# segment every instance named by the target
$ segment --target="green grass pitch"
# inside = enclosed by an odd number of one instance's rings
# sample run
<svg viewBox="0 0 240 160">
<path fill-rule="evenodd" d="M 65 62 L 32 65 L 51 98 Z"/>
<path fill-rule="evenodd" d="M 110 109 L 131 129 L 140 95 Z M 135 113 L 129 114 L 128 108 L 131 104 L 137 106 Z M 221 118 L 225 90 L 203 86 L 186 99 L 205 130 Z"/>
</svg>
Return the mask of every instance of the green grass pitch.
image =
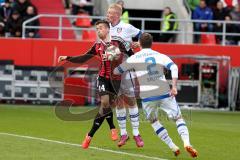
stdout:
<svg viewBox="0 0 240 160">
<path fill-rule="evenodd" d="M 131 137 L 126 146 L 119 148 L 116 146 L 116 142 L 110 140 L 108 124 L 105 121 L 104 124 L 96 134 L 91 144 L 92 147 L 99 147 L 97 148 L 91 148 L 87 150 L 83 150 L 79 145 L 92 125 L 92 121 L 78 122 L 80 121 L 72 122 L 62 121 L 56 117 L 53 107 L 47 106 L 34 106 L 12 105 L 1 105 L 0 106 L 0 160 L 88 160 L 141 160 L 154 159 L 158 160 L 165 159 L 173 160 L 171 159 L 185 160 L 192 159 L 184 150 L 181 140 L 177 133 L 175 123 L 166 119 L 165 114 L 161 114 L 162 119 L 165 126 L 173 140 L 181 148 L 181 155 L 176 159 L 167 147 L 154 133 L 149 123 L 145 121 L 141 116 L 140 131 L 145 143 L 144 148 L 136 148 L 134 141 L 132 138 L 130 123 L 128 121 L 128 131 Z M 183 111 L 183 115 L 186 117 L 192 143 L 199 153 L 198 160 L 235 160 L 240 159 L 239 155 L 240 139 L 240 113 L 207 111 Z M 75 109 L 83 111 L 90 108 Z M 116 120 L 114 125 L 118 126 Z"/>
</svg>

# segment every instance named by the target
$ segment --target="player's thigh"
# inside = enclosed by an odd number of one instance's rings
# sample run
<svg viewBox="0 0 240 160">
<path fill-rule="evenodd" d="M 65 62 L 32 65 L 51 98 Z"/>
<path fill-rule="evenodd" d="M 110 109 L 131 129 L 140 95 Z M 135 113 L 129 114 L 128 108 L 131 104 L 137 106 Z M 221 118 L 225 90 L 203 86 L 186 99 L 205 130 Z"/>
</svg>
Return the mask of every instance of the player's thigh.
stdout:
<svg viewBox="0 0 240 160">
<path fill-rule="evenodd" d="M 151 121 L 156 120 L 158 117 L 158 102 L 156 101 L 152 102 L 142 102 L 142 105 L 143 111 L 145 115 L 146 119 L 150 120 Z"/>
<path fill-rule="evenodd" d="M 109 107 L 110 103 L 110 99 L 109 95 L 105 94 L 107 95 L 104 95 L 100 96 L 101 106 L 102 107 L 106 108 Z"/>
<path fill-rule="evenodd" d="M 112 104 L 116 103 L 117 97 L 119 90 L 121 81 L 119 80 L 110 80 L 109 91 L 110 100 L 111 104 Z"/>
<path fill-rule="evenodd" d="M 122 95 L 120 96 L 121 98 L 122 103 L 123 101 L 122 105 L 124 105 L 126 107 L 131 108 L 135 106 L 136 102 L 136 98 L 134 97 L 130 97 L 126 95 Z"/>
<path fill-rule="evenodd" d="M 109 106 L 110 102 L 110 98 L 111 94 L 109 90 L 110 90 L 110 86 L 109 82 L 110 84 L 109 80 L 106 79 L 102 77 L 98 77 L 97 82 L 97 91 L 100 98 L 101 104 L 101 106 Z"/>
<path fill-rule="evenodd" d="M 176 119 L 180 117 L 181 116 L 181 112 L 179 107 L 176 101 L 175 97 L 170 97 L 168 98 L 162 99 L 161 102 L 160 106 L 163 111 L 167 113 L 168 117 L 172 119 Z"/>
<path fill-rule="evenodd" d="M 134 99 L 135 95 L 135 92 L 134 87 L 135 89 L 134 85 L 135 87 L 134 80 L 132 78 L 131 72 L 126 72 L 122 77 L 120 88 L 118 96 L 119 95 L 124 95 L 128 97 L 133 97 Z"/>
</svg>

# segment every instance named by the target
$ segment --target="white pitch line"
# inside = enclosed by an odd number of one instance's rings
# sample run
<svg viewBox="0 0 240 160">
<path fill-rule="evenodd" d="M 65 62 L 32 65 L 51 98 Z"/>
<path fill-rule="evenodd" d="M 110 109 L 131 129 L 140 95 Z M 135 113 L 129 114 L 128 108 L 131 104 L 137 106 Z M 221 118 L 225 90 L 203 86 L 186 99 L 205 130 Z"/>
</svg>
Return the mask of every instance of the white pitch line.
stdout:
<svg viewBox="0 0 240 160">
<path fill-rule="evenodd" d="M 81 147 L 81 145 L 80 144 L 76 144 L 62 141 L 52 140 L 43 138 L 28 136 L 14 134 L 1 132 L 0 131 L 0 135 L 10 136 L 15 137 L 27 139 L 36 140 L 46 142 L 54 143 L 59 144 L 72 146 Z M 133 157 L 144 158 L 154 160 L 168 160 L 166 159 L 161 158 L 157 157 L 153 157 L 139 154 L 130 153 L 126 152 L 118 151 L 107 149 L 100 148 L 96 147 L 90 147 L 88 148 L 100 151 L 108 152 L 117 154 L 130 156 Z"/>
</svg>

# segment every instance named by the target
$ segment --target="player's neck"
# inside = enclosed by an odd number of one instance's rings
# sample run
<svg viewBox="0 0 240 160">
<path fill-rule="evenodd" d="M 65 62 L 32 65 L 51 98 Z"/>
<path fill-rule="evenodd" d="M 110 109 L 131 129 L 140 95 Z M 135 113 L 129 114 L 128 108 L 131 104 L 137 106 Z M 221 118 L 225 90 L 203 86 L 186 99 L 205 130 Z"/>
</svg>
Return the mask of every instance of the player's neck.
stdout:
<svg viewBox="0 0 240 160">
<path fill-rule="evenodd" d="M 119 24 L 120 22 L 120 20 L 116 21 L 112 23 L 111 22 L 112 27 L 113 27 Z"/>
<path fill-rule="evenodd" d="M 109 34 L 103 39 L 100 40 L 105 44 L 109 42 L 111 42 L 111 38 Z"/>
</svg>

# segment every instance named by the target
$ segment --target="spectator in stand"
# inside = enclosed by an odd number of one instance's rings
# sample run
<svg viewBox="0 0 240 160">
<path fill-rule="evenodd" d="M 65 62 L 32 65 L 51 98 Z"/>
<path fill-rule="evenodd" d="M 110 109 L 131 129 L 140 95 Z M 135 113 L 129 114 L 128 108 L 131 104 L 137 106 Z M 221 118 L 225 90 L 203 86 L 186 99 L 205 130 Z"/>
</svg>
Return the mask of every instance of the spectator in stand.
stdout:
<svg viewBox="0 0 240 160">
<path fill-rule="evenodd" d="M 65 9 L 69 9 L 70 7 L 70 0 L 64 0 L 64 3 Z"/>
<path fill-rule="evenodd" d="M 129 14 L 127 10 L 125 9 L 124 5 L 124 1 L 122 0 L 120 0 L 115 3 L 120 4 L 118 5 L 122 6 L 122 12 L 121 21 L 123 21 L 125 23 L 129 24 Z"/>
<path fill-rule="evenodd" d="M 21 17 L 27 16 L 26 15 L 26 11 L 28 7 L 28 6 L 32 6 L 34 4 L 31 4 L 30 0 L 16 0 L 13 5 L 13 10 L 16 10 L 20 13 Z"/>
<path fill-rule="evenodd" d="M 205 0 L 200 0 L 200 3 L 198 7 L 197 6 L 193 13 L 193 17 L 191 17 L 195 20 L 213 20 L 213 13 L 211 9 L 212 8 L 207 7 Z M 199 32 L 199 31 L 201 32 L 203 31 L 208 32 L 206 31 L 212 32 L 213 30 L 213 24 L 205 22 L 195 22 L 194 25 L 194 30 Z M 197 43 L 199 42 L 199 37 L 200 37 L 199 35 L 195 35 L 194 41 Z"/>
<path fill-rule="evenodd" d="M 24 17 L 24 21 L 29 19 L 32 18 L 37 15 L 37 8 L 36 10 L 35 6 L 28 6 L 26 16 Z M 38 34 L 39 29 L 26 29 L 26 37 L 33 38 L 38 38 L 40 37 L 39 32 Z M 28 26 L 33 26 L 37 27 L 40 26 L 40 22 L 39 19 L 35 19 L 37 20 L 31 21 L 31 22 L 26 25 Z"/>
<path fill-rule="evenodd" d="M 213 15 L 213 19 L 215 20 L 224 21 L 226 16 L 228 15 L 228 14 L 227 10 L 223 7 L 223 4 L 220 0 L 217 4 L 216 9 L 214 9 Z M 221 32 L 222 34 L 223 28 L 223 23 L 214 23 L 214 32 Z M 216 38 L 217 38 L 217 42 L 221 42 L 222 38 L 222 36 L 221 35 L 217 35 Z"/>
<path fill-rule="evenodd" d="M 163 15 L 163 20 L 164 18 L 161 30 L 163 33 L 160 34 L 160 38 L 159 41 L 162 42 L 169 42 L 171 40 L 175 41 L 174 40 L 174 39 L 176 35 L 175 33 L 165 33 L 163 32 L 172 31 L 176 31 L 178 28 L 178 22 L 174 21 L 170 21 L 172 20 L 176 20 L 177 18 L 175 13 L 173 13 L 170 7 L 166 7 L 164 10 Z"/>
<path fill-rule="evenodd" d="M 230 17 L 231 16 L 233 21 L 240 21 L 240 4 L 236 5 L 230 13 Z"/>
<path fill-rule="evenodd" d="M 10 32 L 10 36 L 13 37 L 21 37 L 22 35 L 22 26 L 23 20 L 20 14 L 17 10 L 15 10 L 10 17 L 7 22 L 6 29 L 7 27 L 8 32 Z"/>
<path fill-rule="evenodd" d="M 91 1 L 89 0 L 71 0 L 72 8 L 72 13 L 73 15 L 77 15 L 81 9 L 81 11 L 83 10 L 89 14 L 90 15 L 92 15 L 93 11 L 93 6 L 89 4 L 91 4 Z"/>
<path fill-rule="evenodd" d="M 5 37 L 6 28 L 5 25 L 4 19 L 0 16 L 0 37 Z"/>
<path fill-rule="evenodd" d="M 16 0 L 9 0 L 11 8 L 12 7 L 13 7 Z"/>
<path fill-rule="evenodd" d="M 0 15 L 4 20 L 4 22 L 7 22 L 7 20 L 10 16 L 12 12 L 12 8 L 10 3 L 9 0 L 5 0 L 5 2 L 0 8 Z"/>
<path fill-rule="evenodd" d="M 225 44 L 228 45 L 235 45 L 237 44 L 236 37 L 237 36 L 232 35 L 228 35 L 226 36 L 226 40 Z M 231 23 L 227 23 L 226 26 L 226 33 L 237 33 L 236 27 Z M 232 20 L 231 16 L 226 16 L 225 19 L 226 22 L 231 22 Z"/>
<path fill-rule="evenodd" d="M 240 22 L 240 4 L 239 4 L 237 5 L 236 5 L 232 11 L 231 10 L 230 15 L 233 21 L 235 21 Z M 234 24 L 235 29 L 237 33 L 240 33 L 240 24 Z M 240 41 L 240 36 L 235 36 L 235 41 Z"/>
</svg>

